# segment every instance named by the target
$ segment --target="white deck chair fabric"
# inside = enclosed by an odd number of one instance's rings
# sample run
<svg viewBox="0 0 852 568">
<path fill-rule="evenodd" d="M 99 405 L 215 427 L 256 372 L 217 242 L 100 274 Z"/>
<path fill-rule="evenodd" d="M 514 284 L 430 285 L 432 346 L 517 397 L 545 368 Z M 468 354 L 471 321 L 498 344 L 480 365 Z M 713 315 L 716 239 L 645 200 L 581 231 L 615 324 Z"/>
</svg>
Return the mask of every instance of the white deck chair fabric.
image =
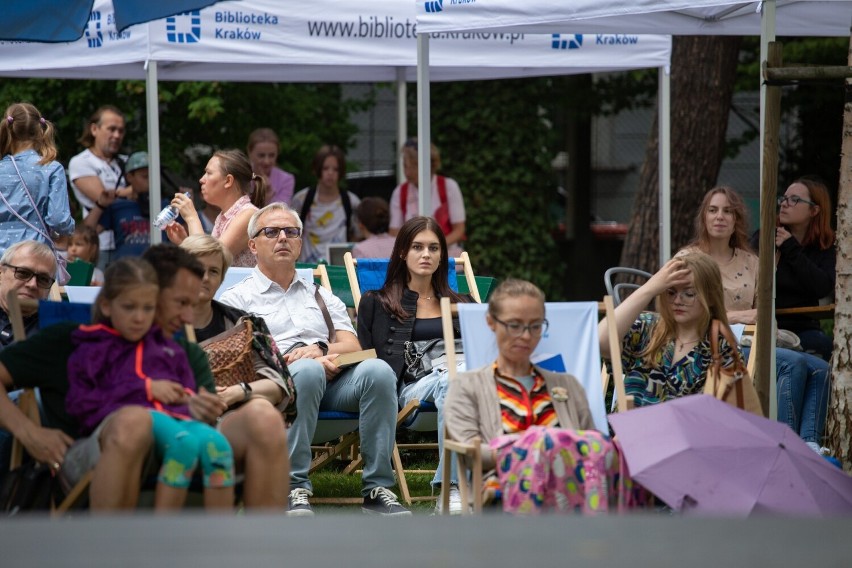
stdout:
<svg viewBox="0 0 852 568">
<path fill-rule="evenodd" d="M 597 429 L 603 432 L 608 432 L 603 391 L 601 387 L 601 361 L 597 329 L 598 321 L 598 302 L 565 302 L 555 303 L 547 302 L 546 307 L 546 317 L 549 323 L 549 330 L 542 338 L 532 358 L 533 362 L 548 370 L 569 373 L 576 377 L 585 389 L 591 412 Z M 493 362 L 497 356 L 496 338 L 485 321 L 488 304 L 458 304 L 458 312 L 467 369 L 472 370 Z"/>
<path fill-rule="evenodd" d="M 64 289 L 69 301 L 73 303 L 90 304 L 94 303 L 101 289 L 101 286 L 65 286 Z"/>
</svg>

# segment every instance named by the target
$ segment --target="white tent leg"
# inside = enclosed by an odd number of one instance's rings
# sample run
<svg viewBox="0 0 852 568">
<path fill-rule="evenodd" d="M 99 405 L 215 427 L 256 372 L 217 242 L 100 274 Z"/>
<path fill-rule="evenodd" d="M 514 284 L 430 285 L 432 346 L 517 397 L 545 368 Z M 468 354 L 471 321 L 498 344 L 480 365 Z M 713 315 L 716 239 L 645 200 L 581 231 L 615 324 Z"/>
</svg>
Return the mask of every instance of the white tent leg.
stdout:
<svg viewBox="0 0 852 568">
<path fill-rule="evenodd" d="M 397 182 L 401 183 L 405 181 L 405 177 L 403 169 L 403 161 L 400 149 L 407 139 L 407 92 L 406 71 L 404 67 L 397 67 L 396 91 L 397 105 Z"/>
<path fill-rule="evenodd" d="M 429 34 L 417 34 L 417 88 L 418 110 L 418 181 L 419 211 L 421 215 L 431 215 L 432 211 L 431 200 L 431 139 L 430 122 L 431 118 L 430 99 L 429 40 Z"/>
<path fill-rule="evenodd" d="M 660 200 L 659 205 L 660 267 L 671 258 L 671 192 L 670 153 L 671 149 L 670 122 L 671 105 L 670 96 L 670 68 L 662 65 L 659 69 L 658 104 L 658 171 Z"/>
<path fill-rule="evenodd" d="M 159 120 L 157 62 L 149 60 L 146 64 L 146 105 L 148 136 L 149 188 L 150 236 L 151 245 L 161 243 L 161 232 L 152 225 L 161 209 L 160 145 L 159 140 Z"/>
</svg>

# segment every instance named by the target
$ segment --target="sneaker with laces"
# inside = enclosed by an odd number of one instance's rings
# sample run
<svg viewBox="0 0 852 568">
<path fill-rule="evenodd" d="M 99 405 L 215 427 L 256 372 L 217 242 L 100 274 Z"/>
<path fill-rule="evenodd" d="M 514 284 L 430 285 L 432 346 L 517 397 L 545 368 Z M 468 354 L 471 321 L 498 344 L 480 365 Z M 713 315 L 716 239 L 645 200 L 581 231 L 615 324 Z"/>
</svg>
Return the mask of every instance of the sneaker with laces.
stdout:
<svg viewBox="0 0 852 568">
<path fill-rule="evenodd" d="M 376 487 L 370 491 L 369 495 L 363 499 L 362 512 L 366 514 L 385 516 L 412 516 L 412 513 L 400 504 L 395 494 L 386 488 Z"/>
<path fill-rule="evenodd" d="M 309 497 L 312 497 L 312 492 L 303 488 L 294 488 L 289 494 L 287 516 L 313 516 L 314 514 L 309 502 Z"/>
<path fill-rule="evenodd" d="M 449 511 L 450 515 L 462 515 L 462 501 L 460 492 L 457 486 L 453 485 L 450 487 L 449 500 Z M 438 515 L 442 514 L 443 509 L 441 496 L 439 495 L 435 509 L 435 513 Z"/>
</svg>

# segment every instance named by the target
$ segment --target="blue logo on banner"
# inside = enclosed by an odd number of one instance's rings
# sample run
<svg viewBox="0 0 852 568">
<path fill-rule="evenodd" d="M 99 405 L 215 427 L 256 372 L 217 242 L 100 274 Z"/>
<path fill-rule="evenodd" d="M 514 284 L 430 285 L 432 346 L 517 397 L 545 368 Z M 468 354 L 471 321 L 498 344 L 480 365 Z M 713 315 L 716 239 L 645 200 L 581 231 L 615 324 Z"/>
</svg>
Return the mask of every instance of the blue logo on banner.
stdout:
<svg viewBox="0 0 852 568">
<path fill-rule="evenodd" d="M 103 46 L 103 34 L 101 30 L 101 11 L 92 11 L 85 32 L 88 48 L 97 48 Z"/>
<path fill-rule="evenodd" d="M 561 39 L 561 34 L 552 34 L 552 49 L 579 49 L 583 43 L 583 34 L 572 34 L 568 35 L 568 39 Z"/>
<path fill-rule="evenodd" d="M 435 13 L 443 11 L 443 0 L 427 0 L 425 3 L 426 13 Z"/>
<path fill-rule="evenodd" d="M 201 19 L 199 10 L 195 10 L 166 18 L 166 23 L 167 41 L 171 43 L 198 43 L 201 39 Z"/>
</svg>

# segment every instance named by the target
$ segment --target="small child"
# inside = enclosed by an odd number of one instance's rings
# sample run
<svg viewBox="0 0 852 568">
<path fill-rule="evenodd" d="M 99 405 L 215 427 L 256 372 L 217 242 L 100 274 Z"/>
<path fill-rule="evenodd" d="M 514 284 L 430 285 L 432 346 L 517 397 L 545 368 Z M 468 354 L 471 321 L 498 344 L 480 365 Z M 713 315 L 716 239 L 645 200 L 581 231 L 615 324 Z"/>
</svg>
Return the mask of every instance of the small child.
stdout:
<svg viewBox="0 0 852 568">
<path fill-rule="evenodd" d="M 97 267 L 99 252 L 99 239 L 97 231 L 93 228 L 85 225 L 77 225 L 67 248 L 67 258 L 69 262 L 80 260 L 87 262 L 95 266 L 90 285 L 95 286 L 102 286 L 104 282 L 104 274 L 102 270 Z"/>
<path fill-rule="evenodd" d="M 69 389 L 66 400 L 68 412 L 80 421 L 83 435 L 92 435 L 112 413 L 126 406 L 143 406 L 151 411 L 155 449 L 162 461 L 155 493 L 155 509 L 161 511 L 180 508 L 184 503 L 192 476 L 199 462 L 203 472 L 205 507 L 210 508 L 233 508 L 234 492 L 234 466 L 232 450 L 226 438 L 210 425 L 192 419 L 187 404 L 196 386 L 186 353 L 178 344 L 165 337 L 159 327 L 153 326 L 159 292 L 156 273 L 148 262 L 135 258 L 123 258 L 108 266 L 105 283 L 94 305 L 93 325 L 81 326 L 71 334 L 75 349 L 68 362 Z"/>
</svg>

